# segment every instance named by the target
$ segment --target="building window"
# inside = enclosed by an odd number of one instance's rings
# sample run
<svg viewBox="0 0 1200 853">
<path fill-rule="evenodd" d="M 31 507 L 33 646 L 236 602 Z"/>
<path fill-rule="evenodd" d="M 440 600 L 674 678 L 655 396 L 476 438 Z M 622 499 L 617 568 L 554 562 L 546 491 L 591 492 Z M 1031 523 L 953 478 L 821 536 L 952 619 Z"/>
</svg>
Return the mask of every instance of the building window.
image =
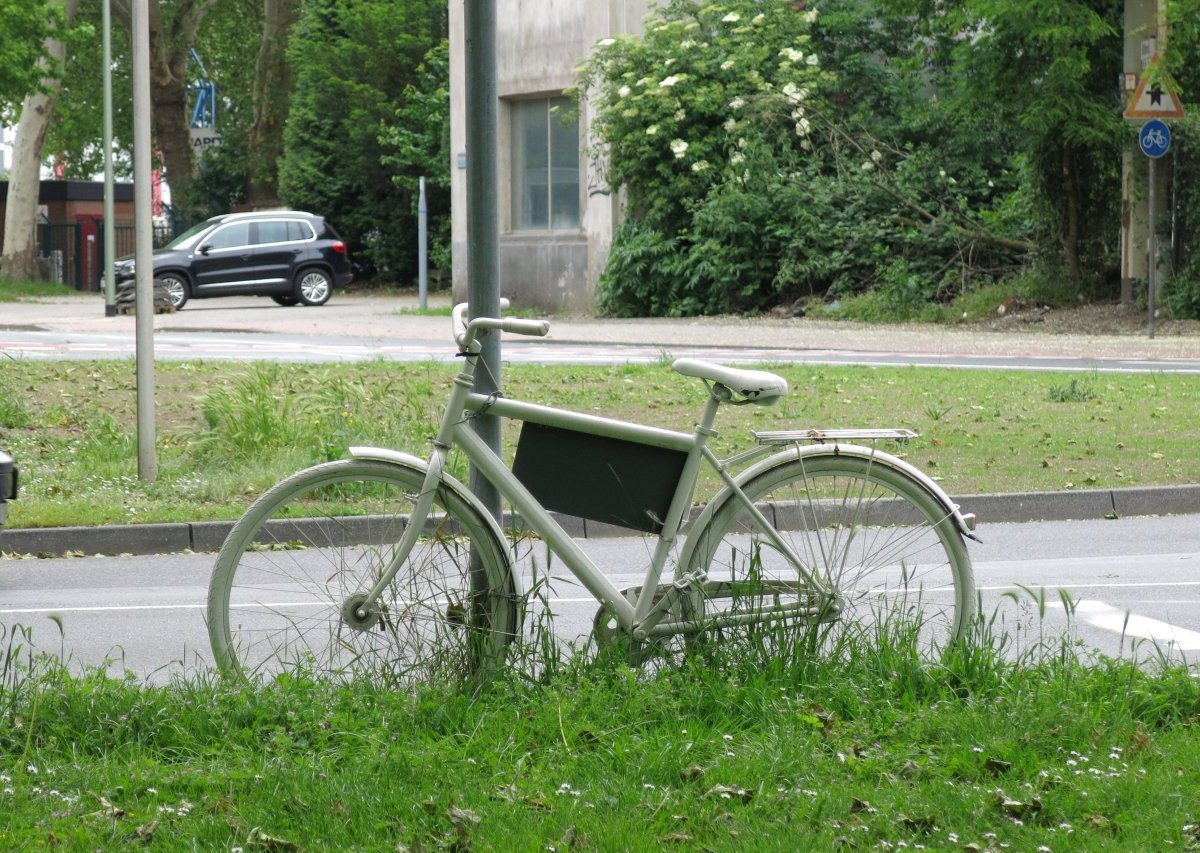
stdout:
<svg viewBox="0 0 1200 853">
<path fill-rule="evenodd" d="M 580 224 L 579 147 L 578 123 L 576 119 L 563 120 L 572 107 L 565 97 L 512 102 L 512 223 L 514 230 L 577 230 Z"/>
</svg>

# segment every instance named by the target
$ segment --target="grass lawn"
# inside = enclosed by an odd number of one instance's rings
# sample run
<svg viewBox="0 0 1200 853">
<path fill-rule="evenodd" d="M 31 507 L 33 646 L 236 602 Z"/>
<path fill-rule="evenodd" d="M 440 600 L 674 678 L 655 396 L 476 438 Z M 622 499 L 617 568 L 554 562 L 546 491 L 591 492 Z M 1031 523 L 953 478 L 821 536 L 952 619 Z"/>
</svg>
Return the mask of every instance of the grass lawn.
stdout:
<svg viewBox="0 0 1200 853">
<path fill-rule="evenodd" d="M 206 672 L 159 686 L 72 669 L 43 652 L 55 643 L 14 622 L 0 626 L 0 848 L 83 850 L 898 850 L 1039 851 L 1200 849 L 1200 683 L 1185 666 L 1099 659 L 1067 635 L 1020 647 L 982 623 L 972 644 L 931 665 L 901 640 L 851 641 L 828 653 L 811 654 L 804 633 L 746 633 L 725 646 L 696 645 L 684 658 L 637 670 L 609 657 L 542 644 L 531 625 L 511 669 L 489 685 L 457 684 L 398 691 L 381 684 L 312 683 L 298 677 L 252 686 L 222 683 Z M 24 485 L 9 519 L 16 526 L 233 518 L 268 485 L 299 467 L 343 455 L 350 444 L 371 443 L 422 452 L 453 368 L 433 364 L 251 365 L 164 362 L 157 367 L 159 481 L 150 485 L 137 479 L 133 372 L 130 363 L 12 362 L 0 374 L 0 443 L 20 461 Z M 908 426 L 923 434 L 899 451 L 954 494 L 1197 482 L 1195 378 L 1152 375 L 1078 375 L 776 365 L 794 390 L 778 407 L 728 409 L 719 423 L 718 453 L 744 445 L 748 430 L 802 426 Z M 660 365 L 597 368 L 512 366 L 505 370 L 507 394 L 687 431 L 702 400 L 702 387 Z"/>
<path fill-rule="evenodd" d="M 0 442 L 21 464 L 23 489 L 9 516 L 14 528 L 236 518 L 252 498 L 286 474 L 323 460 L 341 458 L 352 444 L 371 444 L 424 454 L 455 368 L 449 365 L 376 362 L 352 365 L 302 365 L 163 362 L 156 367 L 158 481 L 146 484 L 137 477 L 135 376 L 131 362 L 13 362 L 0 373 Z M 793 393 L 774 407 L 726 407 L 719 417 L 715 451 L 726 454 L 751 443 L 750 430 L 808 427 L 904 426 L 920 432 L 920 439 L 892 450 L 933 475 L 951 495 L 1200 483 L 1200 456 L 1194 452 L 1200 384 L 1194 377 L 1150 374 L 1071 374 L 933 369 L 769 365 L 788 379 Z M 703 386 L 660 365 L 593 367 L 506 365 L 505 392 L 510 396 L 688 432 L 703 401 Z M 516 426 L 505 431 L 509 455 L 515 446 Z M 701 495 L 717 486 L 712 476 L 701 483 Z"/>
</svg>

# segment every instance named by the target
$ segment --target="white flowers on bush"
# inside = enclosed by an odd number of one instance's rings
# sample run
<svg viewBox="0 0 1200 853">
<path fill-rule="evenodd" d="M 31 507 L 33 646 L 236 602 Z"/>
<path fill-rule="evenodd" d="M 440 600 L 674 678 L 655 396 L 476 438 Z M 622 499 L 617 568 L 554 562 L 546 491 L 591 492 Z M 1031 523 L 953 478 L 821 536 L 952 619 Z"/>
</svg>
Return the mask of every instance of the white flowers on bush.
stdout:
<svg viewBox="0 0 1200 853">
<path fill-rule="evenodd" d="M 723 124 L 724 130 L 728 133 L 732 133 L 738 127 L 736 120 L 732 118 L 728 118 Z"/>
<path fill-rule="evenodd" d="M 621 86 L 618 90 L 617 94 L 622 98 L 626 97 L 630 95 L 632 91 L 629 86 Z"/>
<path fill-rule="evenodd" d="M 740 109 L 745 105 L 745 101 L 739 96 L 734 98 L 729 102 L 728 106 L 733 109 Z"/>
<path fill-rule="evenodd" d="M 810 132 L 810 124 L 807 118 L 801 117 L 796 123 L 796 136 L 807 136 Z"/>
<path fill-rule="evenodd" d="M 675 86 L 679 81 L 679 77 L 676 75 L 670 75 L 658 83 L 660 88 L 669 88 Z"/>
<path fill-rule="evenodd" d="M 817 20 L 818 13 L 817 9 L 813 9 L 808 11 L 804 14 L 803 19 L 806 23 L 813 23 Z"/>
<path fill-rule="evenodd" d="M 689 146 L 687 142 L 681 139 L 675 139 L 670 142 L 670 147 L 676 158 L 682 158 L 685 154 Z"/>
<path fill-rule="evenodd" d="M 730 156 L 730 161 L 731 165 L 739 165 L 745 161 L 745 156 L 739 151 L 734 151 Z"/>
<path fill-rule="evenodd" d="M 737 12 L 732 12 L 725 15 L 721 20 L 726 23 L 735 23 L 740 21 L 740 16 Z"/>
<path fill-rule="evenodd" d="M 793 82 L 789 81 L 782 87 L 781 92 L 787 99 L 793 103 L 801 103 L 806 100 L 809 94 L 809 90 L 803 87 L 799 87 Z"/>
<path fill-rule="evenodd" d="M 701 160 L 693 163 L 691 166 L 692 171 L 698 173 L 702 172 L 708 169 L 709 165 L 707 161 Z"/>
<path fill-rule="evenodd" d="M 882 162 L 883 157 L 883 153 L 877 150 L 873 150 L 870 156 L 872 160 L 876 163 Z"/>
<path fill-rule="evenodd" d="M 804 59 L 804 55 L 803 51 L 790 47 L 786 47 L 779 51 L 779 55 L 791 62 L 799 62 Z"/>
<path fill-rule="evenodd" d="M 861 163 L 861 171 L 870 171 L 874 169 L 875 165 L 872 161 L 868 160 Z"/>
<path fill-rule="evenodd" d="M 646 134 L 649 136 L 655 136 L 658 132 L 658 125 L 652 125 L 646 128 Z"/>
<path fill-rule="evenodd" d="M 721 70 L 729 70 L 735 66 L 733 60 L 726 60 L 719 65 Z"/>
<path fill-rule="evenodd" d="M 818 56 L 814 53 L 807 56 L 806 61 L 807 65 L 812 66 L 817 66 L 819 62 Z"/>
</svg>

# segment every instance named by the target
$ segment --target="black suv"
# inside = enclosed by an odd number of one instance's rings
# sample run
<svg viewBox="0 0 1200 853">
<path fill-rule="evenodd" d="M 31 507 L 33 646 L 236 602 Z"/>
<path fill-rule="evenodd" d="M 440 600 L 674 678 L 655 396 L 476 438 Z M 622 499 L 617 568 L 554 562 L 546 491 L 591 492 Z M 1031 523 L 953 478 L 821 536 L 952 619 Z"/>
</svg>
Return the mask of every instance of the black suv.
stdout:
<svg viewBox="0 0 1200 853">
<path fill-rule="evenodd" d="M 334 288 L 345 286 L 354 278 L 345 243 L 322 217 L 300 211 L 260 211 L 216 216 L 191 228 L 154 253 L 154 277 L 165 288 L 177 310 L 189 300 L 232 295 L 265 295 L 281 305 L 323 305 L 330 297 Z M 114 264 L 117 283 L 134 278 L 134 258 L 122 258 Z"/>
</svg>

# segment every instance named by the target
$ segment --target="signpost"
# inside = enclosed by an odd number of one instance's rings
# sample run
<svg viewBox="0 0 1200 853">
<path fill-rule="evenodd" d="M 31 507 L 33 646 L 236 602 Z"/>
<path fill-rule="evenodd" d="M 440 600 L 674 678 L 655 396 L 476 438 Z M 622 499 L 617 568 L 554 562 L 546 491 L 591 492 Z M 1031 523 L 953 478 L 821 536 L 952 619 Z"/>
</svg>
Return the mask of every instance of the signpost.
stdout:
<svg viewBox="0 0 1200 853">
<path fill-rule="evenodd" d="M 1139 148 L 1148 158 L 1148 258 L 1147 281 L 1148 323 L 1148 336 L 1153 339 L 1155 332 L 1155 316 L 1157 295 L 1156 203 L 1156 172 L 1155 165 L 1158 159 L 1165 155 L 1170 147 L 1171 137 L 1169 127 L 1161 119 L 1151 119 L 1144 124 L 1139 132 Z"/>
<path fill-rule="evenodd" d="M 1147 277 L 1148 337 L 1154 338 L 1157 289 L 1156 204 L 1156 162 L 1169 152 L 1172 134 L 1164 119 L 1182 119 L 1185 115 L 1184 107 L 1169 78 L 1163 72 L 1160 57 L 1156 54 L 1148 64 L 1124 113 L 1125 119 L 1147 119 L 1140 128 L 1138 136 L 1139 148 L 1148 159 L 1148 225 L 1147 248 L 1148 256 Z"/>
</svg>

